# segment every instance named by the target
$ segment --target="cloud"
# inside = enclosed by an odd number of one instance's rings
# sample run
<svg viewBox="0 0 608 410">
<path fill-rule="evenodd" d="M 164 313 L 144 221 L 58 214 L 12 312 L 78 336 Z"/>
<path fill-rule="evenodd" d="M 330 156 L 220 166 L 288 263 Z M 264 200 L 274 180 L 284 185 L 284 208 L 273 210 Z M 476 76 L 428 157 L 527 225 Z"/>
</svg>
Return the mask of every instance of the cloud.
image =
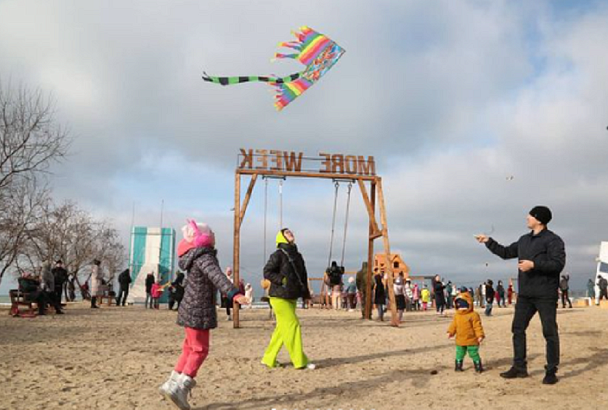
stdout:
<svg viewBox="0 0 608 410">
<path fill-rule="evenodd" d="M 217 226 L 223 265 L 230 264 L 234 168 L 239 147 L 282 149 L 316 154 L 325 151 L 375 155 L 385 184 L 392 248 L 402 252 L 416 274 L 441 273 L 461 281 L 480 281 L 487 276 L 508 277 L 514 273 L 514 265 L 498 261 L 473 242 L 471 235 L 494 226 L 496 238 L 507 243 L 525 232 L 524 217 L 529 208 L 543 202 L 556 211 L 552 227 L 567 240 L 569 268 L 580 285 L 594 270 L 593 253 L 607 228 L 604 216 L 608 177 L 604 157 L 607 151 L 608 61 L 605 50 L 607 8 L 598 2 L 563 9 L 550 2 L 527 3 L 459 1 L 357 2 L 337 1 L 294 11 L 294 2 L 143 2 L 17 1 L 0 2 L 0 75 L 54 92 L 60 121 L 70 122 L 75 138 L 72 157 L 55 169 L 55 196 L 74 199 L 100 215 L 111 217 L 128 233 L 134 202 L 137 224 L 158 225 L 161 200 L 165 201 L 165 220 L 177 229 L 186 216 L 196 215 Z M 329 35 L 347 50 L 345 56 L 322 81 L 278 115 L 267 88 L 257 83 L 224 88 L 201 82 L 202 70 L 218 75 L 283 74 L 300 69 L 295 62 L 268 63 L 278 41 L 290 39 L 289 31 L 305 23 Z M 311 271 L 321 272 L 328 256 L 333 188 L 330 183 L 288 180 L 285 189 L 285 220 L 296 229 Z M 263 185 L 259 182 L 244 227 L 243 264 L 255 279 L 263 262 Z M 359 195 L 355 189 L 347 249 L 348 268 L 357 268 L 366 253 L 367 220 Z M 277 227 L 275 180 L 271 188 L 271 227 Z"/>
</svg>

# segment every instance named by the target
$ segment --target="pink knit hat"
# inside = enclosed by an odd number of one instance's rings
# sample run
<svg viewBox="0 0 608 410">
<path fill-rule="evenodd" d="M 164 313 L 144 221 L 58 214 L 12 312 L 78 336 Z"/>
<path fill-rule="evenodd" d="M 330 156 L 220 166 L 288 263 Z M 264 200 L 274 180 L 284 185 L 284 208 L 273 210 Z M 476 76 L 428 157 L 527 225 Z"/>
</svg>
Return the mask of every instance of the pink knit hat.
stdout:
<svg viewBox="0 0 608 410">
<path fill-rule="evenodd" d="M 209 225 L 202 223 L 197 223 L 193 220 L 187 220 L 188 223 L 182 227 L 183 238 L 178 245 L 178 256 L 181 256 L 189 250 L 193 248 L 210 247 L 215 247 L 215 236 Z"/>
</svg>

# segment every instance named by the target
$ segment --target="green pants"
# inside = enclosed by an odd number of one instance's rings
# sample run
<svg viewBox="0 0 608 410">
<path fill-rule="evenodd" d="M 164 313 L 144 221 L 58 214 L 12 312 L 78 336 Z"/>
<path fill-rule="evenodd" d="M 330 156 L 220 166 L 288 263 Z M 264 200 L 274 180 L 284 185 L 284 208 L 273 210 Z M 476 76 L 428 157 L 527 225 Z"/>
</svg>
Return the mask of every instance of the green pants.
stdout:
<svg viewBox="0 0 608 410">
<path fill-rule="evenodd" d="M 308 359 L 303 351 L 301 329 L 300 323 L 296 313 L 296 300 L 291 300 L 273 297 L 270 297 L 270 303 L 275 314 L 276 318 L 276 326 L 269 344 L 262 359 L 262 363 L 272 368 L 277 366 L 276 359 L 283 345 L 285 346 L 289 354 L 291 360 L 295 368 L 302 368 L 306 367 L 308 363 Z"/>
<path fill-rule="evenodd" d="M 463 361 L 468 351 L 469 356 L 470 356 L 474 363 L 479 363 L 481 359 L 479 355 L 479 345 L 467 346 L 460 346 L 456 345 L 456 361 Z"/>
</svg>

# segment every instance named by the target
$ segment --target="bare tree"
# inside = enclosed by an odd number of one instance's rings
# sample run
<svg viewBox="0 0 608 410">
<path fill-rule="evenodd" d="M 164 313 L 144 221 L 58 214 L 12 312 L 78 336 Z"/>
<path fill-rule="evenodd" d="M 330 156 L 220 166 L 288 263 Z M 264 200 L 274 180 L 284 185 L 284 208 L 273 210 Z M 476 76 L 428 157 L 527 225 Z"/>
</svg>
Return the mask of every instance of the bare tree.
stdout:
<svg viewBox="0 0 608 410">
<path fill-rule="evenodd" d="M 22 255 L 23 250 L 27 247 L 26 242 L 28 231 L 38 218 L 49 201 L 49 191 L 47 187 L 39 185 L 36 178 L 20 179 L 18 183 L 13 183 L 11 189 L 2 196 L 3 205 L 0 209 L 0 284 L 6 272 L 17 264 L 19 259 Z"/>
<path fill-rule="evenodd" d="M 45 97 L 41 90 L 30 90 L 23 86 L 13 90 L 9 85 L 5 88 L 0 79 L 0 196 L 4 195 L 6 190 L 19 177 L 28 178 L 38 173 L 47 171 L 51 163 L 61 159 L 66 155 L 69 143 L 69 132 L 57 124 L 54 118 L 54 103 L 51 97 Z"/>
<path fill-rule="evenodd" d="M 83 286 L 89 279 L 90 275 L 83 279 L 80 274 L 87 272 L 86 267 L 90 266 L 94 258 L 102 261 L 109 271 L 109 280 L 113 280 L 114 273 L 127 262 L 125 249 L 120 240 L 118 232 L 109 222 L 96 220 L 87 212 L 81 209 L 73 202 L 66 202 L 60 205 L 56 205 L 50 201 L 47 202 L 32 228 L 27 231 L 27 249 L 22 259 L 29 269 L 33 269 L 45 263 L 50 263 L 57 259 L 62 259 L 67 270 L 79 287 L 84 299 L 88 298 L 88 293 Z"/>
</svg>

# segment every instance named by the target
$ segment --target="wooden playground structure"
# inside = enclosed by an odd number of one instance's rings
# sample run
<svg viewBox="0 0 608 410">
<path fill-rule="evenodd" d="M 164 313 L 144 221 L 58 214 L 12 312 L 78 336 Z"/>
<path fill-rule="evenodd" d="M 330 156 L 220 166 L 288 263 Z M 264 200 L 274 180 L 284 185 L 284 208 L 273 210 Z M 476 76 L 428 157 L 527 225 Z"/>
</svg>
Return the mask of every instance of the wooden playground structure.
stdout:
<svg viewBox="0 0 608 410">
<path fill-rule="evenodd" d="M 373 260 L 374 256 L 374 239 L 383 238 L 383 252 L 389 260 L 391 255 L 382 178 L 376 175 L 375 162 L 372 156 L 367 157 L 341 154 L 319 153 L 318 157 L 304 157 L 303 152 L 295 152 L 260 149 L 241 149 L 237 159 L 237 167 L 235 173 L 233 273 L 235 283 L 240 283 L 240 250 L 241 228 L 256 182 L 260 176 L 264 178 L 312 178 L 333 180 L 336 184 L 340 181 L 348 181 L 357 184 L 367 211 L 369 220 L 367 284 L 365 306 L 365 318 L 371 319 L 372 300 L 371 293 Z M 392 264 L 387 264 L 387 284 L 391 310 L 391 326 L 399 326 L 393 289 L 393 271 Z M 243 200 L 241 203 L 241 183 L 243 177 L 249 177 L 249 183 Z M 239 311 L 235 304 L 233 323 L 234 328 L 240 328 Z M 317 167 L 308 169 L 302 166 L 306 163 L 315 163 Z M 378 223 L 377 212 L 380 220 L 380 227 Z"/>
</svg>

